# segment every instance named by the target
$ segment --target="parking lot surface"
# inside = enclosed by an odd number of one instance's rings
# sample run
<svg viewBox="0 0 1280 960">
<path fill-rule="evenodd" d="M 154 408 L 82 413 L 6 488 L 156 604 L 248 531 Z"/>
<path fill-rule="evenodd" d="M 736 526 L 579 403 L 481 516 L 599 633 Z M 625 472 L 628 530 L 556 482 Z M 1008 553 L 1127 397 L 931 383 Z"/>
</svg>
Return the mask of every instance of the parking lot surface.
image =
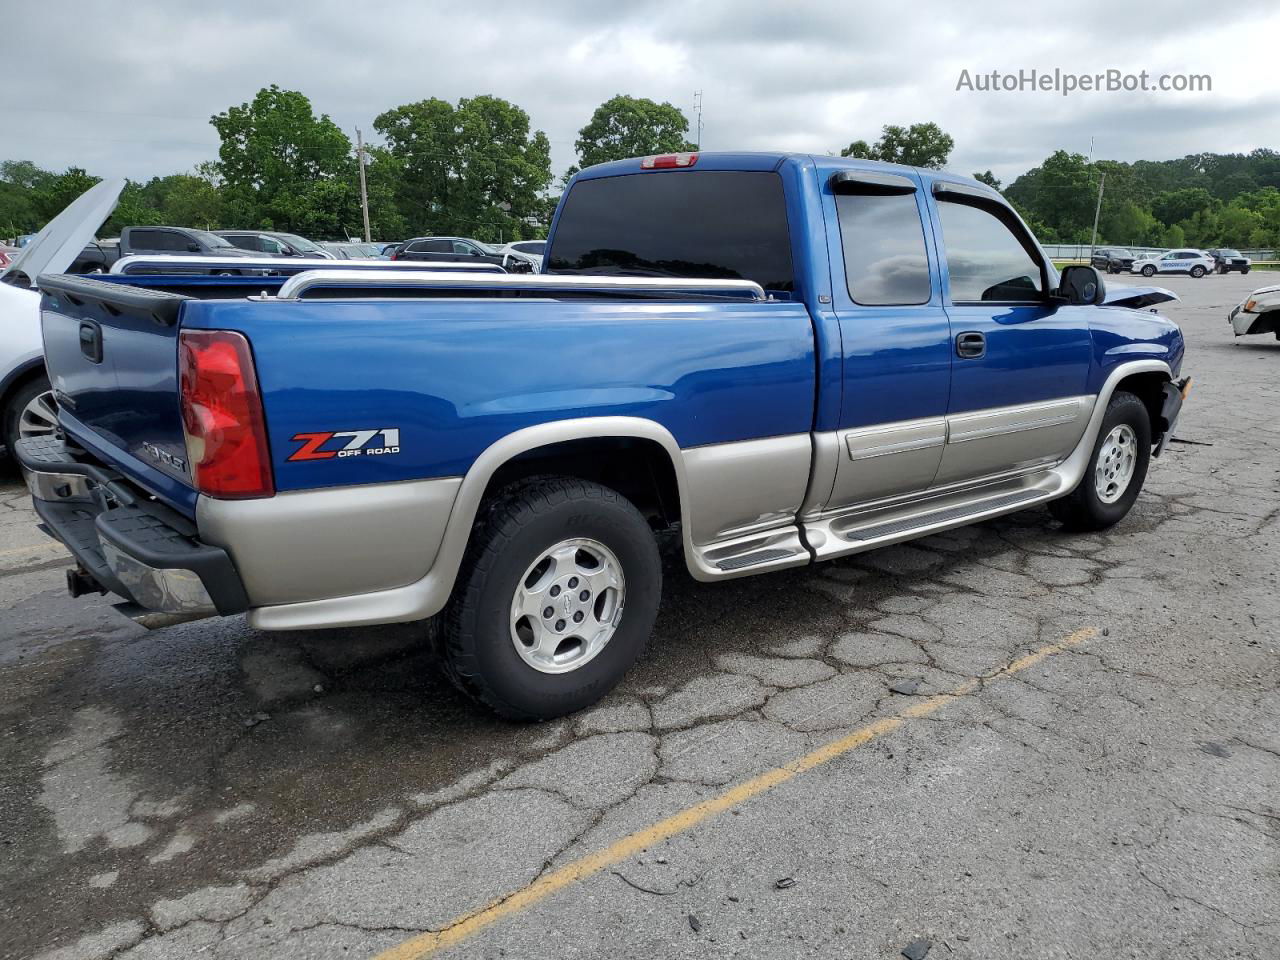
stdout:
<svg viewBox="0 0 1280 960">
<path fill-rule="evenodd" d="M 429 660 L 423 624 L 325 633 L 258 634 L 237 617 L 147 632 L 118 617 L 104 600 L 65 597 L 63 551 L 37 531 L 23 484 L 9 467 L 0 488 L 0 957 L 113 958 L 548 957 L 897 957 L 903 949 L 932 958 L 1280 957 L 1280 344 L 1269 337 L 1233 340 L 1225 313 L 1269 275 L 1160 279 L 1184 299 L 1166 310 L 1186 331 L 1193 390 L 1175 442 L 1157 462 L 1131 516 L 1104 535 L 1065 535 L 1042 509 L 823 566 L 705 586 L 669 562 L 665 603 L 647 656 L 601 706 L 557 723 L 513 727 L 460 700 Z"/>
</svg>

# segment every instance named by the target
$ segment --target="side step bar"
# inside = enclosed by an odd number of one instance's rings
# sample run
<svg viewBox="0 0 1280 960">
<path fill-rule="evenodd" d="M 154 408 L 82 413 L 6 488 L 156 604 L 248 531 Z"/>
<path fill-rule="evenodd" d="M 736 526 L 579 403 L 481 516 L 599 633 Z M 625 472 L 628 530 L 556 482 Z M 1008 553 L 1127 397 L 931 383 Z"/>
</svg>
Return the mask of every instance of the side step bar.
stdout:
<svg viewBox="0 0 1280 960">
<path fill-rule="evenodd" d="M 933 512 L 852 529 L 842 535 L 850 541 L 870 541 L 955 520 L 967 520 L 970 516 L 985 514 L 994 511 L 1014 510 L 1025 504 L 1029 505 L 1043 498 L 1039 491 L 1022 491 L 984 500 L 974 504 L 965 504 Z"/>
</svg>

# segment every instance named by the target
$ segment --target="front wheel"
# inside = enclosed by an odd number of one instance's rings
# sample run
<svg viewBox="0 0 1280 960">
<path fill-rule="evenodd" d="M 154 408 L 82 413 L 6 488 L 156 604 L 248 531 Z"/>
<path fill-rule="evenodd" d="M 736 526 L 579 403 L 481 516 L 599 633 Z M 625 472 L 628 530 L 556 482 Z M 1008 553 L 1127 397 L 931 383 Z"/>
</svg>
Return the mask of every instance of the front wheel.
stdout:
<svg viewBox="0 0 1280 960">
<path fill-rule="evenodd" d="M 1092 456 L 1084 477 L 1072 493 L 1049 504 L 1050 511 L 1063 525 L 1072 530 L 1093 531 L 1105 529 L 1120 521 L 1129 512 L 1145 480 L 1150 458 L 1151 442 L 1150 414 L 1141 399 L 1131 393 L 1119 391 L 1111 399 L 1106 410 Z"/>
<path fill-rule="evenodd" d="M 1198 279 L 1204 276 L 1206 272 L 1205 267 L 1198 265 L 1191 267 L 1190 273 L 1191 277 Z"/>
<path fill-rule="evenodd" d="M 614 687 L 643 651 L 653 627 L 661 593 L 661 565 L 655 538 L 646 520 L 630 502 L 608 487 L 572 478 L 556 477 L 530 480 L 508 488 L 487 506 L 476 527 L 444 621 L 443 650 L 446 670 L 458 689 L 506 718 L 544 721 L 591 705 Z"/>
<path fill-rule="evenodd" d="M 1244 274 L 1248 274 L 1250 271 L 1250 266 L 1246 266 L 1241 269 L 1242 275 Z"/>
<path fill-rule="evenodd" d="M 1141 270 L 1142 276 L 1150 278 L 1156 273 L 1156 268 L 1152 265 L 1145 265 Z"/>
</svg>

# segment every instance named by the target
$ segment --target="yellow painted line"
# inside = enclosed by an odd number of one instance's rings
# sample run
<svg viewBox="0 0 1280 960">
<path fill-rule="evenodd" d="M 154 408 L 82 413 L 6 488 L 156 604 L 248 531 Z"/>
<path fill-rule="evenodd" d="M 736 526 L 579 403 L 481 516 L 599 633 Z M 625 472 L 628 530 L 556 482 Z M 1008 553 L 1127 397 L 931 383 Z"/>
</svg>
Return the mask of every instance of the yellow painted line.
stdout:
<svg viewBox="0 0 1280 960">
<path fill-rule="evenodd" d="M 526 886 L 454 921 L 440 931 L 421 934 L 377 955 L 373 960 L 421 960 L 457 945 L 502 918 L 530 907 L 552 894 L 639 853 L 649 847 L 687 831 L 713 817 L 899 728 L 908 720 L 924 717 L 979 689 L 981 685 L 1027 670 L 1052 656 L 1097 637 L 1098 628 L 1090 627 L 1078 630 L 1056 643 L 1047 645 L 1012 661 L 992 676 L 968 680 L 951 692 L 923 699 L 894 716 L 887 717 L 853 731 L 789 763 L 767 771 L 728 790 L 625 837 L 608 846 L 542 876 Z"/>
</svg>

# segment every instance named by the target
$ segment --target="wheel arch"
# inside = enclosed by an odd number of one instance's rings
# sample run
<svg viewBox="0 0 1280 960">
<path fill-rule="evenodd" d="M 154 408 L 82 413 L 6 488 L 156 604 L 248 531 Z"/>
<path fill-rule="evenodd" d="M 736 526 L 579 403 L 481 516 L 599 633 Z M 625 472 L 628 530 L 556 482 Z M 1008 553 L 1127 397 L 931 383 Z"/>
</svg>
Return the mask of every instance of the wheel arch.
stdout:
<svg viewBox="0 0 1280 960">
<path fill-rule="evenodd" d="M 683 454 L 672 433 L 654 420 L 632 417 L 596 417 L 557 421 L 524 428 L 498 439 L 479 455 L 462 480 L 435 566 L 449 565 L 442 573 L 452 582 L 469 542 L 476 519 L 483 504 L 505 486 L 533 476 L 562 475 L 598 482 L 616 489 L 634 503 L 656 528 L 681 522 L 683 551 L 687 562 L 692 563 L 688 485 Z M 605 461 L 604 456 L 621 456 L 622 466 Z"/>
</svg>

